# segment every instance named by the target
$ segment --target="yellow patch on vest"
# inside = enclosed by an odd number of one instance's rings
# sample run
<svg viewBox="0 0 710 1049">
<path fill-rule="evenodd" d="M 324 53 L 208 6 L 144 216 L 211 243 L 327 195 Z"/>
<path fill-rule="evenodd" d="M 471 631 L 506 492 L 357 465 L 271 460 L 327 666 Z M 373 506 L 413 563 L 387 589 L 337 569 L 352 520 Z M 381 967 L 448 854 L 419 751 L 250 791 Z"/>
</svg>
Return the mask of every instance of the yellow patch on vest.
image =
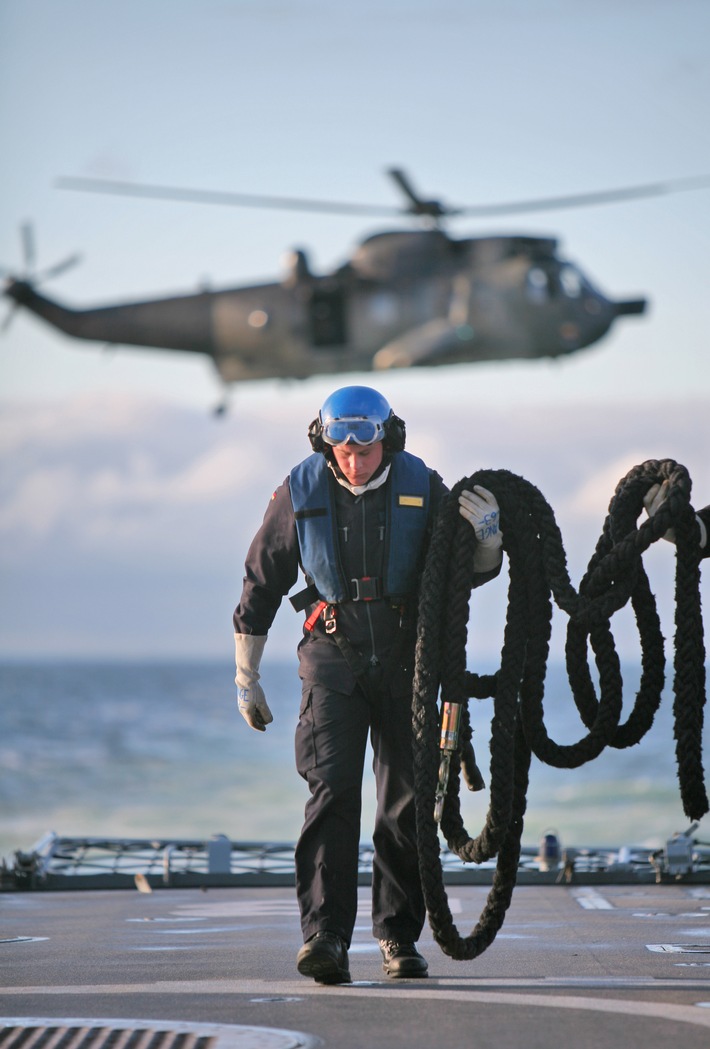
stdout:
<svg viewBox="0 0 710 1049">
<path fill-rule="evenodd" d="M 423 507 L 424 503 L 423 497 L 410 495 L 398 495 L 398 505 L 402 506 L 419 507 Z"/>
</svg>

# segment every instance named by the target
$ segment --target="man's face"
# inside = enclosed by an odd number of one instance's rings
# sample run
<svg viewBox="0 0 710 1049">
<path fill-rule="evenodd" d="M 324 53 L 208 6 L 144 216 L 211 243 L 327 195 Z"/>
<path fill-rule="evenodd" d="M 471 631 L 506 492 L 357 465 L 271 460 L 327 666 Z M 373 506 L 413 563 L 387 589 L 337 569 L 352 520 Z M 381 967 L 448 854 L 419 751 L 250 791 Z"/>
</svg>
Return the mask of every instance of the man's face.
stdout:
<svg viewBox="0 0 710 1049">
<path fill-rule="evenodd" d="M 367 483 L 381 464 L 383 456 L 383 448 L 382 441 L 365 447 L 352 443 L 332 447 L 333 454 L 338 467 L 350 485 L 359 486 Z"/>
</svg>

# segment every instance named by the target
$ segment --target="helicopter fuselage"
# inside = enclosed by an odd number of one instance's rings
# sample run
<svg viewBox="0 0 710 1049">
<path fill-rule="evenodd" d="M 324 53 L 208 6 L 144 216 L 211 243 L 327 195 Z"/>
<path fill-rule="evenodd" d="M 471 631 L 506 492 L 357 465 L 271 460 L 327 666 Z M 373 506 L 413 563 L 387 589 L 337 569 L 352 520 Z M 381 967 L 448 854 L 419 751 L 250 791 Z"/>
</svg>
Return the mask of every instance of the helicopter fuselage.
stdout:
<svg viewBox="0 0 710 1049">
<path fill-rule="evenodd" d="M 439 229 L 374 234 L 361 243 L 348 263 L 326 276 L 311 275 L 304 253 L 296 252 L 283 281 L 74 311 L 38 293 L 30 281 L 11 280 L 4 294 L 70 336 L 92 341 L 207 354 L 212 359 L 224 383 L 280 377 L 303 379 L 313 375 L 518 358 L 555 357 L 584 348 L 601 338 L 620 314 L 644 312 L 644 300 L 614 303 L 599 292 L 575 265 L 557 256 L 557 242 L 550 238 L 504 236 L 453 240 Z"/>
</svg>

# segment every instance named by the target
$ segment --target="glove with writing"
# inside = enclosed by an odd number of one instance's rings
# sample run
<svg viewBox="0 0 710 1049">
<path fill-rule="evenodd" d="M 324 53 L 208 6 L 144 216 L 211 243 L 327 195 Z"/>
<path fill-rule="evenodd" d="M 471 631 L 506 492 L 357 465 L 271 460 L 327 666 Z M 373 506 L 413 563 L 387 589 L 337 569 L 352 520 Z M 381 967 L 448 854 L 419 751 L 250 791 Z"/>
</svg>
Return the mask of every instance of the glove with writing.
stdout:
<svg viewBox="0 0 710 1049">
<path fill-rule="evenodd" d="M 273 717 L 266 701 L 264 693 L 259 681 L 259 667 L 266 641 L 266 636 L 235 634 L 235 649 L 237 697 L 238 709 L 249 725 L 257 731 L 265 731 L 266 725 L 273 721 Z"/>
<path fill-rule="evenodd" d="M 477 543 L 474 558 L 474 569 L 478 572 L 491 571 L 499 565 L 502 559 L 502 534 L 500 530 L 500 510 L 495 496 L 482 486 L 476 485 L 472 492 L 467 490 L 462 491 L 459 497 L 459 512 L 474 527 Z"/>
</svg>

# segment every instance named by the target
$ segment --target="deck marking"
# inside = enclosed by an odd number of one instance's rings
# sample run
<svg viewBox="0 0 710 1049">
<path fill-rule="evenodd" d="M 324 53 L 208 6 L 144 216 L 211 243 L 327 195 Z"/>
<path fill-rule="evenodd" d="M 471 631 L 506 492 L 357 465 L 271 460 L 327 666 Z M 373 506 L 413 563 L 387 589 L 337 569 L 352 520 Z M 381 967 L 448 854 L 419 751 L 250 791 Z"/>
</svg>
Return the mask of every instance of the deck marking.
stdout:
<svg viewBox="0 0 710 1049">
<path fill-rule="evenodd" d="M 679 953 L 702 954 L 710 954 L 710 942 L 705 944 L 681 943 L 646 944 L 647 950 L 657 953 Z"/>
<path fill-rule="evenodd" d="M 133 917 L 125 918 L 124 921 L 131 923 L 166 923 L 206 921 L 205 917 L 181 917 Z"/>
<path fill-rule="evenodd" d="M 214 950 L 214 944 L 191 944 L 189 945 L 182 945 L 178 946 L 174 945 L 156 946 L 136 946 L 124 948 L 129 951 L 152 952 L 170 952 L 185 951 Z"/>
<path fill-rule="evenodd" d="M 0 939 L 0 944 L 39 942 L 45 941 L 49 939 L 49 937 L 26 936 L 19 935 L 17 936 L 9 937 Z"/>
<path fill-rule="evenodd" d="M 270 900 L 266 899 L 238 900 L 188 904 L 177 907 L 171 913 L 177 917 L 206 918 L 246 917 L 263 916 L 299 916 L 298 903 L 295 898 Z"/>
<path fill-rule="evenodd" d="M 315 995 L 361 997 L 365 998 L 384 997 L 399 1000 L 410 998 L 420 1001 L 425 998 L 471 1004 L 511 1006 L 573 1010 L 647 1018 L 651 1017 L 676 1023 L 681 1022 L 710 1029 L 710 1011 L 687 1006 L 646 1000 L 597 998 L 555 994 L 546 996 L 516 992 L 448 989 L 432 981 L 414 980 L 392 986 L 384 983 L 365 987 L 350 985 L 323 986 L 303 981 L 297 982 L 255 980 L 231 981 L 180 981 L 138 985 L 124 984 L 95 986 L 14 988 L 9 992 L 15 994 L 74 995 L 133 994 L 162 992 L 207 994 L 211 993 L 256 996 L 296 996 L 305 998 Z M 676 989 L 686 981 L 670 981 L 665 985 Z M 647 986 L 657 988 L 659 981 L 649 980 Z M 538 981 L 538 987 L 545 987 L 546 981 Z M 707 992 L 707 981 L 700 984 Z M 111 1021 L 117 1024 L 127 1021 Z"/>
<path fill-rule="evenodd" d="M 571 890 L 571 894 L 578 904 L 585 909 L 590 910 L 614 910 L 613 904 L 611 903 L 595 889 L 590 887 L 580 887 Z"/>
<path fill-rule="evenodd" d="M 252 926 L 238 925 L 210 926 L 212 927 L 199 926 L 187 928 L 178 928 L 156 929 L 155 934 L 159 936 L 199 936 L 209 934 L 215 934 L 233 932 L 241 932 L 252 931 Z"/>
<path fill-rule="evenodd" d="M 418 993 L 445 994 L 451 991 L 458 993 L 485 993 L 503 988 L 507 991 L 563 989 L 640 990 L 685 990 L 708 989 L 708 980 L 696 978 L 616 977 L 609 976 L 587 977 L 544 977 L 527 979 L 522 977 L 462 977 L 442 975 L 416 981 Z M 326 989 L 304 978 L 296 977 L 292 980 L 207 979 L 203 981 L 195 980 L 86 985 L 28 985 L 2 988 L 2 994 L 21 994 L 34 993 L 44 995 L 80 994 L 180 993 L 217 994 L 251 993 L 266 994 L 303 994 Z M 397 993 L 413 985 L 409 982 L 394 981 L 384 978 L 364 981 L 369 986 Z M 360 980 L 345 988 L 355 986 Z"/>
<path fill-rule="evenodd" d="M 312 1049 L 323 1044 L 320 1038 L 304 1032 L 272 1027 L 249 1025 L 237 1025 L 165 1020 L 144 1020 L 89 1018 L 0 1017 L 0 1024 L 7 1028 L 45 1028 L 54 1029 L 58 1027 L 92 1030 L 100 1026 L 111 1030 L 104 1033 L 111 1034 L 128 1031 L 143 1032 L 148 1036 L 167 1032 L 180 1035 L 191 1034 L 215 1042 L 215 1049 Z"/>
</svg>

